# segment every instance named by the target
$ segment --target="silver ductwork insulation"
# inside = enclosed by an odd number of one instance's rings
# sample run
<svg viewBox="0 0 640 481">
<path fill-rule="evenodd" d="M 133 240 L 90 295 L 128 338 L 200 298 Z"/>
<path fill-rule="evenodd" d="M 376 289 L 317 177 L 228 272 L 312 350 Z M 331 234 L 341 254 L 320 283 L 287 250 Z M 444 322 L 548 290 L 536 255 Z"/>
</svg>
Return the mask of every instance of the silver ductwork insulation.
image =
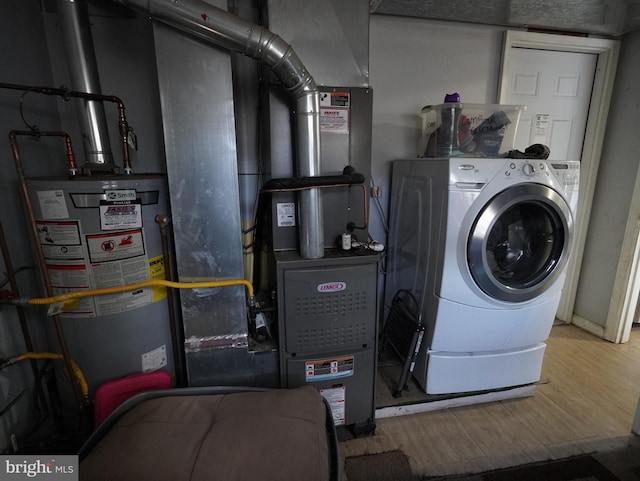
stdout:
<svg viewBox="0 0 640 481">
<path fill-rule="evenodd" d="M 290 45 L 275 34 L 261 26 L 254 24 L 200 0 L 114 0 L 119 3 L 143 12 L 155 19 L 219 46 L 245 55 L 260 61 L 269 66 L 295 101 L 295 121 L 297 164 L 297 175 L 304 177 L 318 176 L 320 172 L 320 116 L 319 93 L 315 82 Z M 299 192 L 299 239 L 301 256 L 308 259 L 322 258 L 324 254 L 322 199 L 320 189 L 313 188 Z"/>
<path fill-rule="evenodd" d="M 57 0 L 57 8 L 62 35 L 68 61 L 68 66 L 72 90 L 96 94 L 101 94 L 101 89 L 89 19 L 88 8 L 85 1 L 73 0 Z M 78 101 L 79 117 L 82 129 L 86 159 L 86 168 L 90 170 L 113 170 L 114 164 L 110 143 L 104 106 L 101 101 L 93 100 Z"/>
</svg>

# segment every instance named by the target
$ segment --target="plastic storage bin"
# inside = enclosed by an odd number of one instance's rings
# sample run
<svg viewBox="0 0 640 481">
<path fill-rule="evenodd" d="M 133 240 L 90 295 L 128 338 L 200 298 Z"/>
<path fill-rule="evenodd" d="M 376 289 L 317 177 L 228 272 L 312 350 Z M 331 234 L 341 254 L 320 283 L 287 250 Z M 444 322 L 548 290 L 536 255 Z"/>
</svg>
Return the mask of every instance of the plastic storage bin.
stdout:
<svg viewBox="0 0 640 481">
<path fill-rule="evenodd" d="M 419 148 L 421 157 L 496 157 L 513 149 L 517 129 L 521 113 L 525 110 L 526 106 L 514 105 L 451 103 L 444 103 L 439 105 L 425 106 L 421 111 L 422 123 L 422 134 Z"/>
</svg>

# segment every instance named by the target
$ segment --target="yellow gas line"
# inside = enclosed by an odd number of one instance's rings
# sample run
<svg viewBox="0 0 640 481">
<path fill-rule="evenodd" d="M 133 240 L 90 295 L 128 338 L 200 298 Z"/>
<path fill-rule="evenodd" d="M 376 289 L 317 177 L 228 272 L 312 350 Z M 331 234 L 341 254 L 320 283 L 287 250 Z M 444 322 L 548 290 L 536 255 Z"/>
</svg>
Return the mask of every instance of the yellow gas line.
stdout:
<svg viewBox="0 0 640 481">
<path fill-rule="evenodd" d="M 252 284 L 248 281 L 244 279 L 233 279 L 210 281 L 182 282 L 178 282 L 156 279 L 120 286 L 98 289 L 83 291 L 73 291 L 50 297 L 42 298 L 14 299 L 12 301 L 21 303 L 25 303 L 35 305 L 65 304 L 74 300 L 86 297 L 118 293 L 149 287 L 153 287 L 160 286 L 181 289 L 210 288 L 215 287 L 223 287 L 235 285 L 245 285 L 250 299 L 254 298 L 254 290 Z"/>
<path fill-rule="evenodd" d="M 69 307 L 72 303 L 80 298 L 125 292 L 143 288 L 159 286 L 182 289 L 189 289 L 223 287 L 235 285 L 245 285 L 251 301 L 254 296 L 254 290 L 252 284 L 244 279 L 231 279 L 211 281 L 178 282 L 156 279 L 137 283 L 114 287 L 83 291 L 75 291 L 44 298 L 15 298 L 2 300 L 14 304 L 49 305 L 60 304 L 62 311 Z M 27 359 L 45 359 L 64 360 L 63 354 L 46 352 L 27 352 L 13 358 L 3 366 Z M 70 362 L 73 373 L 81 389 L 83 396 L 88 397 L 89 393 L 88 384 L 79 366 L 71 358 Z"/>
<path fill-rule="evenodd" d="M 60 360 L 64 359 L 62 354 L 46 352 L 28 352 L 23 354 L 22 354 L 15 357 L 15 361 L 20 361 L 28 359 L 47 359 Z M 83 396 L 88 397 L 89 393 L 88 384 L 83 373 L 77 364 L 72 360 L 70 360 L 74 375 L 81 389 Z"/>
</svg>

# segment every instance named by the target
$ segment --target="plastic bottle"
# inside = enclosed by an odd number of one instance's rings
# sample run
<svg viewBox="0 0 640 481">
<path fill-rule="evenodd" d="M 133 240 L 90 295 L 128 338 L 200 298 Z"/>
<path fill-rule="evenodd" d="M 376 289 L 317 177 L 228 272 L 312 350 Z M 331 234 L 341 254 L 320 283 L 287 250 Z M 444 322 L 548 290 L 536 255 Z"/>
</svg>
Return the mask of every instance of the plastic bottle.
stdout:
<svg viewBox="0 0 640 481">
<path fill-rule="evenodd" d="M 458 132 L 458 127 L 461 113 L 460 96 L 457 92 L 452 94 L 446 94 L 444 98 L 444 104 L 441 111 L 440 138 L 438 142 L 438 156 L 447 157 L 453 155 L 455 151 L 459 149 Z"/>
</svg>

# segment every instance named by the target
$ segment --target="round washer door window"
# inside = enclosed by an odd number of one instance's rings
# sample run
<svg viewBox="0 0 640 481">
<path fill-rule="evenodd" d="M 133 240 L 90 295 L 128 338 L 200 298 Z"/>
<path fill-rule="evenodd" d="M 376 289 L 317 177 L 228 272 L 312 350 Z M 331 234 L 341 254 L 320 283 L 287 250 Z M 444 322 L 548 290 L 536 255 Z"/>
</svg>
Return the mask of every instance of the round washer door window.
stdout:
<svg viewBox="0 0 640 481">
<path fill-rule="evenodd" d="M 498 300 L 510 302 L 525 302 L 542 294 L 557 278 L 566 263 L 573 230 L 571 211 L 563 198 L 555 190 L 540 184 L 521 184 L 503 191 L 490 200 L 475 220 L 468 239 L 467 252 L 469 269 L 477 285 L 488 295 Z"/>
</svg>

